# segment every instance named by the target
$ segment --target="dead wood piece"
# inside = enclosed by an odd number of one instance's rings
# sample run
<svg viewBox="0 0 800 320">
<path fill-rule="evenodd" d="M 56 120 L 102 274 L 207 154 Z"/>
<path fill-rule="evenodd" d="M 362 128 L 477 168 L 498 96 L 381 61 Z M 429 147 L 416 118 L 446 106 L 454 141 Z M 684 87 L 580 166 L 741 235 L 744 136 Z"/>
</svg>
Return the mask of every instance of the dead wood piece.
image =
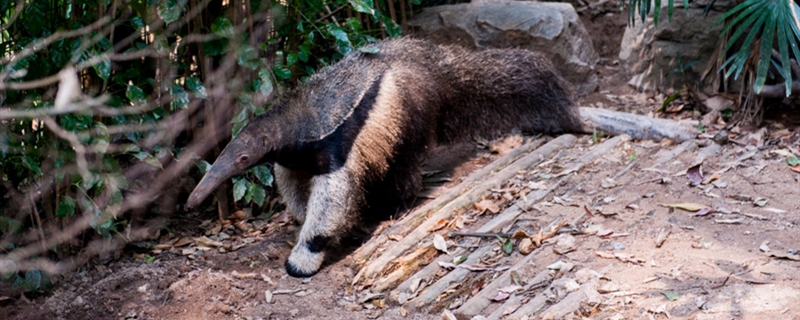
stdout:
<svg viewBox="0 0 800 320">
<path fill-rule="evenodd" d="M 371 290 L 374 292 L 380 292 L 396 286 L 401 281 L 408 275 L 419 270 L 424 266 L 432 262 L 437 257 L 437 251 L 432 244 L 418 249 L 412 253 L 393 261 L 393 265 L 386 269 L 386 275 L 378 280 L 374 283 Z"/>
<path fill-rule="evenodd" d="M 703 163 L 706 159 L 715 155 L 719 153 L 722 149 L 721 145 L 716 144 L 712 144 L 702 148 L 698 153 L 695 158 L 691 163 L 690 167 Z"/>
<path fill-rule="evenodd" d="M 477 229 L 474 233 L 487 233 L 501 229 L 510 224 L 523 212 L 520 207 L 527 203 L 534 203 L 541 200 L 563 182 L 571 176 L 566 175 L 561 177 L 546 190 L 537 190 L 527 195 L 525 199 L 521 200 Z M 461 281 L 471 272 L 465 269 L 458 268 L 453 270 L 444 277 L 432 285 L 415 300 L 415 307 L 425 306 L 436 298 L 454 282 Z M 572 172 L 577 171 L 584 165 L 593 161 L 614 148 L 621 142 L 631 139 L 626 135 L 621 135 L 605 141 L 566 166 Z M 555 234 L 564 223 L 565 219 L 559 215 L 549 225 L 541 230 Z M 465 263 L 471 264 L 471 261 L 477 261 L 492 246 L 485 246 L 473 252 Z M 486 304 L 480 306 L 478 311 L 488 305 L 490 296 L 497 292 L 489 292 L 485 288 L 479 295 L 484 294 Z M 424 275 L 415 275 L 410 278 L 418 278 Z M 530 254 L 526 257 L 533 257 L 535 254 Z M 509 276 L 508 270 L 504 275 Z"/>
<path fill-rule="evenodd" d="M 487 317 L 488 320 L 494 320 L 503 318 L 504 315 L 515 312 L 521 308 L 523 300 L 527 297 L 523 294 L 514 294 L 506 300 L 501 307 L 496 310 Z M 522 292 L 530 294 L 532 290 L 543 287 L 549 286 L 553 279 L 554 279 L 549 270 L 545 269 L 537 274 L 530 282 L 525 285 Z M 542 300 L 542 305 L 543 307 L 546 300 Z M 537 296 L 542 296 L 541 294 Z"/>
<path fill-rule="evenodd" d="M 440 269 L 439 262 L 450 262 L 452 259 L 447 255 L 441 255 L 412 276 L 409 277 L 388 294 L 389 300 L 403 305 L 407 301 L 401 301 L 401 294 L 406 293 L 406 298 L 415 296 L 415 293 L 418 291 L 422 281 L 429 281 L 429 279 L 433 279 Z"/>
<path fill-rule="evenodd" d="M 514 312 L 503 319 L 521 319 L 530 317 L 530 315 L 534 314 L 542 310 L 546 306 L 548 298 L 546 294 L 538 294 L 525 304 L 520 307 Z M 497 319 L 490 316 L 489 319 Z"/>
<path fill-rule="evenodd" d="M 471 174 L 461 183 L 444 194 L 439 196 L 434 200 L 406 215 L 391 227 L 380 235 L 375 237 L 370 241 L 359 248 L 353 255 L 354 260 L 358 266 L 362 266 L 368 261 L 378 248 L 389 240 L 389 235 L 398 236 L 403 236 L 409 233 L 421 223 L 424 222 L 429 212 L 435 212 L 468 191 L 474 186 L 484 181 L 497 170 L 501 170 L 518 159 L 524 154 L 541 146 L 546 140 L 544 137 L 530 142 L 512 151 L 496 160 L 479 170 Z M 565 142 L 562 146 L 569 146 Z"/>
<path fill-rule="evenodd" d="M 477 232 L 489 232 L 493 230 L 499 230 L 511 222 L 524 211 L 521 208 L 529 204 L 535 203 L 542 200 L 548 194 L 554 190 L 568 179 L 570 175 L 563 175 L 551 183 L 548 189 L 531 191 L 526 197 L 493 218 L 477 230 Z M 609 151 L 621 142 L 630 140 L 630 137 L 626 135 L 621 135 L 605 141 L 580 157 L 564 167 L 569 169 L 563 171 L 576 172 L 586 164 L 593 161 Z"/>
<path fill-rule="evenodd" d="M 638 140 L 659 140 L 666 138 L 676 141 L 685 141 L 693 139 L 700 133 L 697 130 L 697 121 L 677 121 L 666 119 L 653 118 L 627 113 L 595 108 L 581 107 L 580 111 L 584 122 L 584 126 L 590 130 L 594 128 L 610 133 L 617 134 L 626 134 Z"/>
<path fill-rule="evenodd" d="M 583 284 L 579 290 L 568 294 L 566 297 L 543 312 L 541 319 L 564 319 L 566 315 L 571 314 L 578 310 L 583 302 L 587 302 L 590 304 L 595 304 L 599 303 L 599 296 L 597 289 L 598 284 L 597 279 L 593 279 Z"/>
<path fill-rule="evenodd" d="M 460 308 L 456 310 L 456 314 L 462 317 L 470 318 L 478 314 L 487 306 L 491 303 L 491 298 L 497 293 L 498 289 L 509 285 L 513 284 L 512 274 L 517 273 L 528 265 L 537 255 L 532 252 L 515 263 L 513 266 L 491 282 L 475 295 L 465 302 Z M 547 225 L 543 230 L 553 230 L 563 225 L 564 217 L 559 215 Z M 454 273 L 459 270 L 455 269 L 450 274 Z M 487 245 L 485 248 L 491 247 Z"/>
<path fill-rule="evenodd" d="M 435 300 L 436 300 L 441 293 L 453 284 L 463 281 L 471 271 L 463 268 L 456 268 L 420 293 L 418 297 L 413 300 L 411 306 L 415 308 L 421 308 L 427 306 Z M 482 256 L 491 250 L 491 246 L 487 245 L 478 249 L 471 254 L 464 263 L 469 265 L 479 263 Z"/>
<path fill-rule="evenodd" d="M 448 202 L 442 201 L 433 207 L 425 206 L 415 211 L 409 219 L 402 219 L 392 228 L 401 229 L 416 228 L 399 241 L 391 246 L 378 258 L 370 259 L 371 254 L 366 255 L 360 254 L 356 259 L 362 258 L 369 259 L 354 278 L 353 283 L 356 283 L 362 279 L 372 279 L 390 262 L 400 256 L 403 252 L 416 245 L 426 236 L 430 233 L 429 230 L 440 220 L 450 218 L 455 210 L 468 206 L 487 193 L 490 189 L 515 176 L 518 172 L 526 169 L 538 163 L 554 152 L 565 149 L 574 144 L 577 139 L 574 135 L 562 135 L 514 162 L 506 166 L 502 170 L 490 175 L 492 170 L 480 169 L 481 176 L 474 176 L 474 182 L 483 181 L 465 193 L 460 187 L 466 188 L 471 186 L 465 182 L 459 185 L 452 193 L 461 195 Z M 428 219 L 424 220 L 429 210 L 433 212 Z M 396 234 L 391 229 L 384 233 Z"/>
</svg>

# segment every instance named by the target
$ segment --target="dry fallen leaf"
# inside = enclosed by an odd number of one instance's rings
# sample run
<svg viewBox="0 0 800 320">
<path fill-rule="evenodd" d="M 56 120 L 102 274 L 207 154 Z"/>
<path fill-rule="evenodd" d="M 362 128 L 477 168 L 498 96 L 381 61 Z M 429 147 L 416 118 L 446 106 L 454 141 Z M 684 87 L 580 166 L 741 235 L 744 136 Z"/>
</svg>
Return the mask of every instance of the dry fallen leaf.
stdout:
<svg viewBox="0 0 800 320">
<path fill-rule="evenodd" d="M 721 224 L 738 224 L 742 222 L 744 220 L 742 219 L 716 219 L 715 222 Z"/>
<path fill-rule="evenodd" d="M 509 298 L 510 296 L 510 294 L 509 293 L 500 291 L 500 292 L 497 293 L 497 295 L 491 298 L 490 299 L 490 300 L 498 302 L 501 301 L 503 301 Z"/>
<path fill-rule="evenodd" d="M 445 253 L 449 255 L 450 254 L 447 248 L 447 245 L 445 240 L 442 236 L 438 234 L 434 234 L 433 244 L 436 249 Z"/>
<path fill-rule="evenodd" d="M 483 200 L 477 203 L 474 203 L 475 208 L 480 211 L 483 212 L 488 211 L 494 214 L 498 213 L 500 210 L 499 206 L 493 201 L 491 200 Z"/>
<path fill-rule="evenodd" d="M 717 210 L 713 208 L 709 207 L 700 210 L 694 213 L 688 215 L 691 216 L 703 216 L 707 215 L 711 213 L 717 212 Z"/>
<path fill-rule="evenodd" d="M 660 248 L 663 244 L 667 238 L 671 231 L 672 226 L 671 225 L 667 225 L 667 226 L 661 228 L 655 243 L 657 248 Z"/>
<path fill-rule="evenodd" d="M 690 182 L 690 186 L 696 186 L 700 184 L 703 180 L 703 178 L 702 163 L 701 163 L 687 169 L 686 174 L 686 175 Z"/>
<path fill-rule="evenodd" d="M 533 241 L 529 238 L 525 238 L 519 241 L 518 248 L 519 252 L 524 255 L 527 255 L 532 252 L 535 247 L 534 248 Z"/>
<path fill-rule="evenodd" d="M 222 247 L 224 243 L 217 241 L 215 241 L 204 236 L 201 237 L 195 238 L 194 237 L 194 242 L 199 246 L 213 247 L 215 248 Z"/>
<path fill-rule="evenodd" d="M 432 227 L 428 230 L 428 232 L 432 232 L 440 230 L 445 227 L 447 226 L 448 222 L 446 219 L 441 219 Z"/>
<path fill-rule="evenodd" d="M 696 212 L 703 209 L 708 208 L 708 206 L 702 204 L 696 203 L 679 203 L 675 204 L 660 204 L 661 206 L 666 207 L 679 209 L 691 212 Z"/>
</svg>

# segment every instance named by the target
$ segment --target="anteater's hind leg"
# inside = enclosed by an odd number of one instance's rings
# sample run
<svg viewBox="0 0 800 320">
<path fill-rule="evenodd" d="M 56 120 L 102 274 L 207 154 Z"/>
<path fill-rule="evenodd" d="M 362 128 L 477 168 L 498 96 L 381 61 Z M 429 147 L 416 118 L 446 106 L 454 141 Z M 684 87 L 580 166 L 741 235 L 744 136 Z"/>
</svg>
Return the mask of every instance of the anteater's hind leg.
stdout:
<svg viewBox="0 0 800 320">
<path fill-rule="evenodd" d="M 311 190 L 306 210 L 305 222 L 302 227 L 297 243 L 286 261 L 285 266 L 289 274 L 296 277 L 309 277 L 318 271 L 322 264 L 325 256 L 325 250 L 332 244 L 338 242 L 339 238 L 357 221 L 358 201 L 354 195 L 363 193 L 356 184 L 360 179 L 354 178 L 354 174 L 346 166 L 327 174 L 314 176 L 311 180 Z"/>
<path fill-rule="evenodd" d="M 274 167 L 275 179 L 280 193 L 289 210 L 300 224 L 304 222 L 306 214 L 306 210 L 310 195 L 311 181 L 312 175 L 301 171 L 291 170 L 276 163 Z"/>
</svg>

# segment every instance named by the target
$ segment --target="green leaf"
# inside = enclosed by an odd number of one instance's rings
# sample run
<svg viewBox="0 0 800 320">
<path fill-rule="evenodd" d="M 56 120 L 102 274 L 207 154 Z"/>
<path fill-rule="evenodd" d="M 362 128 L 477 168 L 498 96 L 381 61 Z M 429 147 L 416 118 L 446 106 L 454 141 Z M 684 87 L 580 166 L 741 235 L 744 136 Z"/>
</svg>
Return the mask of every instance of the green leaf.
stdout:
<svg viewBox="0 0 800 320">
<path fill-rule="evenodd" d="M 195 96 L 202 99 L 207 99 L 208 97 L 206 89 L 203 84 L 198 78 L 194 77 L 187 77 L 186 80 L 187 88 L 194 93 Z"/>
<path fill-rule="evenodd" d="M 164 0 L 159 4 L 157 8 L 157 12 L 159 16 L 167 25 L 177 20 L 184 9 L 186 2 L 185 0 Z"/>
<path fill-rule="evenodd" d="M 456 264 L 457 265 L 462 263 L 468 259 L 468 255 L 466 254 L 465 254 L 458 257 L 454 260 L 454 264 Z"/>
<path fill-rule="evenodd" d="M 369 14 L 374 16 L 374 8 L 373 10 L 374 5 L 372 0 L 348 0 L 348 2 L 356 11 Z"/>
<path fill-rule="evenodd" d="M 659 293 L 663 294 L 669 301 L 674 301 L 678 299 L 679 297 L 678 295 L 672 292 L 667 291 L 663 291 Z"/>
<path fill-rule="evenodd" d="M 228 19 L 224 17 L 217 17 L 213 22 L 211 26 L 211 31 L 215 34 L 225 38 L 233 38 L 235 34 L 234 31 L 234 27 L 232 23 Z"/>
<path fill-rule="evenodd" d="M 24 167 L 35 173 L 36 177 L 42 175 L 42 173 L 41 169 L 38 164 L 34 159 L 27 155 L 26 155 L 22 157 L 22 163 L 23 167 Z"/>
<path fill-rule="evenodd" d="M 767 15 L 763 31 L 760 40 L 761 44 L 760 51 L 760 58 L 757 64 L 756 80 L 755 81 L 754 89 L 756 93 L 760 93 L 764 86 L 770 65 L 771 55 L 773 49 L 775 30 L 776 32 L 777 18 L 773 9 L 771 14 Z M 788 90 L 787 95 L 792 91 Z"/>
<path fill-rule="evenodd" d="M 234 201 L 238 201 L 242 199 L 245 195 L 245 194 L 248 189 L 249 180 L 242 178 L 235 182 L 233 187 Z"/>
<path fill-rule="evenodd" d="M 145 26 L 144 22 L 141 17 L 137 16 L 130 18 L 130 20 L 131 24 L 137 29 L 143 29 Z"/>
<path fill-rule="evenodd" d="M 352 44 L 346 32 L 340 27 L 334 24 L 330 23 L 326 25 L 326 26 L 329 33 L 336 39 L 336 43 L 339 48 L 339 51 L 344 55 L 352 51 Z"/>
<path fill-rule="evenodd" d="M 159 161 L 153 156 L 147 152 L 139 152 L 133 155 L 135 156 L 135 157 L 144 162 L 152 166 L 156 167 L 160 169 L 163 169 L 163 167 L 160 161 Z"/>
<path fill-rule="evenodd" d="M 154 262 L 156 258 L 155 256 L 147 255 L 145 255 L 144 259 L 143 259 L 146 264 L 150 264 Z"/>
<path fill-rule="evenodd" d="M 303 62 L 308 62 L 309 56 L 309 54 L 303 51 L 301 51 L 297 53 L 297 55 L 298 59 Z"/>
<path fill-rule="evenodd" d="M 98 56 L 101 58 L 101 62 L 93 66 L 99 77 L 103 79 L 104 80 L 108 80 L 110 76 L 111 70 L 111 62 L 109 57 L 105 54 L 102 54 Z"/>
<path fill-rule="evenodd" d="M 287 56 L 287 63 L 288 65 L 292 65 L 296 63 L 297 62 L 299 58 L 297 54 L 293 53 L 288 55 Z"/>
<path fill-rule="evenodd" d="M 259 180 L 263 185 L 268 186 L 272 186 L 274 178 L 270 170 L 265 166 L 256 166 L 250 170 Z"/>
<path fill-rule="evenodd" d="M 26 291 L 31 292 L 35 291 L 39 289 L 41 285 L 42 276 L 41 271 L 37 270 L 30 270 L 26 272 L 24 282 L 22 288 Z"/>
<path fill-rule="evenodd" d="M 266 198 L 266 192 L 264 188 L 259 185 L 255 184 L 251 184 L 251 190 L 252 198 L 253 202 L 257 204 L 258 206 L 262 206 Z"/>
<path fill-rule="evenodd" d="M 507 254 L 511 254 L 513 251 L 514 245 L 511 239 L 507 239 L 503 244 L 503 251 Z"/>
<path fill-rule="evenodd" d="M 672 102 L 678 98 L 686 89 L 684 88 L 680 90 L 679 90 L 668 97 L 662 104 L 661 108 L 658 109 L 657 112 L 661 112 L 665 111 L 667 106 Z"/>
<path fill-rule="evenodd" d="M 45 12 L 49 11 L 48 4 L 50 2 L 44 1 L 31 1 L 29 2 L 24 2 L 27 4 L 22 15 L 24 19 L 24 23 L 20 23 L 24 29 L 25 29 L 34 37 L 42 37 L 44 29 L 50 25 Z M 3 14 L 9 14 L 4 12 Z"/>
<path fill-rule="evenodd" d="M 379 48 L 378 48 L 375 46 L 367 46 L 359 48 L 359 51 L 365 53 L 370 54 L 374 54 L 379 52 Z"/>
<path fill-rule="evenodd" d="M 276 65 L 273 70 L 274 73 L 276 77 L 280 80 L 285 80 L 291 78 L 291 71 L 287 68 L 284 67 L 280 65 Z"/>
<path fill-rule="evenodd" d="M 188 104 L 190 100 L 189 95 L 183 88 L 183 87 L 177 84 L 173 84 L 171 90 L 173 106 L 172 111 L 185 108 Z"/>
<path fill-rule="evenodd" d="M 201 174 L 205 175 L 212 167 L 212 165 L 206 161 L 205 160 L 201 160 L 195 163 L 201 172 Z"/>
<path fill-rule="evenodd" d="M 70 216 L 74 215 L 76 204 L 75 199 L 69 196 L 65 196 L 60 203 L 57 209 L 56 217 L 63 217 Z"/>
<path fill-rule="evenodd" d="M 258 66 L 258 51 L 253 47 L 246 45 L 241 47 L 239 51 L 237 51 L 237 63 L 241 66 L 246 67 L 254 71 Z"/>
<path fill-rule="evenodd" d="M 146 103 L 146 97 L 143 91 L 138 87 L 133 85 L 129 85 L 126 92 L 126 96 L 129 100 L 135 104 L 142 104 Z"/>
<path fill-rule="evenodd" d="M 799 163 L 800 165 L 800 161 L 797 156 L 792 156 L 792 157 L 786 159 L 786 163 L 790 166 L 797 166 Z"/>
<path fill-rule="evenodd" d="M 13 277 L 17 275 L 18 269 L 17 265 L 13 260 L 9 259 L 4 259 L 5 261 L 3 263 L 4 269 L 2 274 L 0 274 L 0 278 L 4 281 L 10 280 Z"/>
<path fill-rule="evenodd" d="M 259 79 L 261 80 L 256 89 L 260 91 L 263 96 L 269 96 L 272 92 L 274 90 L 271 77 L 270 71 L 267 69 L 260 69 L 258 75 L 259 73 Z"/>
</svg>

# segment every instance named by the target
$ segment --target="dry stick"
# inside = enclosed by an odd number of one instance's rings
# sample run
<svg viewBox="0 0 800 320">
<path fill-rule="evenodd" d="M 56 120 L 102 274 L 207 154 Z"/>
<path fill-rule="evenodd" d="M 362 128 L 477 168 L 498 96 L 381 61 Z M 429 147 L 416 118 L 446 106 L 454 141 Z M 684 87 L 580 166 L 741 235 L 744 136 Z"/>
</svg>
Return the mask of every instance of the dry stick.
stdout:
<svg viewBox="0 0 800 320">
<path fill-rule="evenodd" d="M 498 288 L 511 284 L 511 273 L 522 268 L 534 259 L 535 254 L 530 254 L 519 261 L 502 275 L 493 281 L 477 294 L 465 302 L 455 313 L 469 318 L 476 315 L 492 302 L 490 298 L 496 294 Z M 597 146 L 592 150 L 571 163 L 567 168 L 575 167 L 579 168 L 585 164 L 590 163 L 604 154 L 612 150 L 618 143 L 630 140 L 630 136 L 622 135 L 608 140 Z M 567 169 L 567 171 L 578 171 L 571 169 Z M 519 208 L 516 205 L 511 208 Z M 509 221 L 513 221 L 512 217 Z"/>
<path fill-rule="evenodd" d="M 358 263 L 363 263 L 367 261 L 379 247 L 389 240 L 389 235 L 397 235 L 402 236 L 410 232 L 426 219 L 427 213 L 437 211 L 453 200 L 469 190 L 472 186 L 476 185 L 485 180 L 491 174 L 496 171 L 506 167 L 522 155 L 541 146 L 545 141 L 544 137 L 530 142 L 514 150 L 477 171 L 471 174 L 462 182 L 457 186 L 421 207 L 406 215 L 390 228 L 361 247 L 353 254 L 353 259 Z"/>
<path fill-rule="evenodd" d="M 440 220 L 450 218 L 455 210 L 468 206 L 485 194 L 493 187 L 513 177 L 521 170 L 528 168 L 531 164 L 541 160 L 547 155 L 572 145 L 577 138 L 572 135 L 563 135 L 550 142 L 504 168 L 496 173 L 492 174 L 493 169 L 501 166 L 492 164 L 474 173 L 457 187 L 443 196 L 422 207 L 400 221 L 384 234 L 398 234 L 392 230 L 416 228 L 401 240 L 390 247 L 379 257 L 375 259 L 370 259 L 370 254 L 378 247 L 367 248 L 367 254 L 355 254 L 357 264 L 359 256 L 369 260 L 354 278 L 353 283 L 357 283 L 361 278 L 368 279 L 375 277 L 383 267 L 408 249 L 418 244 L 423 238 L 429 234 L 429 230 Z M 461 195 L 472 183 L 482 181 L 478 185 Z M 497 161 L 504 163 L 512 158 L 505 156 Z M 433 212 L 428 219 L 424 221 L 429 211 Z"/>
<path fill-rule="evenodd" d="M 404 35 L 408 34 L 407 21 L 406 22 L 407 17 L 406 10 L 406 0 L 399 0 L 400 7 L 401 21 L 402 31 L 403 35 Z"/>
<path fill-rule="evenodd" d="M 386 0 L 391 20 L 396 22 L 397 21 L 395 11 L 394 4 L 394 0 Z"/>
</svg>

